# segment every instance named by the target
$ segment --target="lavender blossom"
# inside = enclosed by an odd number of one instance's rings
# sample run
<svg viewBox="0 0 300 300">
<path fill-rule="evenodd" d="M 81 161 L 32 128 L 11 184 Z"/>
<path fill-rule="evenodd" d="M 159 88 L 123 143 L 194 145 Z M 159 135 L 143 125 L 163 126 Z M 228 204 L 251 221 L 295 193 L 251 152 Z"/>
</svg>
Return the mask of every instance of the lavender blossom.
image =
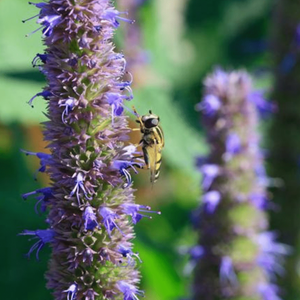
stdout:
<svg viewBox="0 0 300 300">
<path fill-rule="evenodd" d="M 44 138 L 47 142 L 50 154 L 21 150 L 27 155 L 33 155 L 40 159 L 39 172 L 47 172 L 51 180 L 51 186 L 23 194 L 24 200 L 31 196 L 36 196 L 36 211 L 39 204 L 42 212 L 49 210 L 47 218 L 48 229 L 32 231 L 25 230 L 21 235 L 29 235 L 39 240 L 30 249 L 28 256 L 36 249 L 36 258 L 46 243 L 52 247 L 52 255 L 46 277 L 48 282 L 47 287 L 52 290 L 55 300 L 75 300 L 116 299 L 135 300 L 143 294 L 138 288 L 139 276 L 136 265 L 141 261 L 137 253 L 132 252 L 133 227 L 142 217 L 149 217 L 146 213 L 159 213 L 150 210 L 149 206 L 135 204 L 132 185 L 131 171 L 138 173 L 137 168 L 143 167 L 143 163 L 135 146 L 123 143 L 128 140 L 129 129 L 124 111 L 124 102 L 133 98 L 131 87 L 132 79 L 121 81 L 125 72 L 126 62 L 123 55 L 114 52 L 114 46 L 111 40 L 115 29 L 122 22 L 133 23 L 130 19 L 124 18 L 124 13 L 117 11 L 108 0 L 93 0 L 71 1 L 49 0 L 49 2 L 30 3 L 41 11 L 29 20 L 36 18 L 40 27 L 32 33 L 41 29 L 46 47 L 44 54 L 37 54 L 32 62 L 46 77 L 48 84 L 41 93 L 36 94 L 29 102 L 31 106 L 34 98 L 41 95 L 47 103 L 47 120 L 44 124 Z"/>
<path fill-rule="evenodd" d="M 264 300 L 279 299 L 278 290 L 274 282 L 276 275 L 281 275 L 283 271 L 283 257 L 289 253 L 289 247 L 276 242 L 274 234 L 268 232 L 268 222 L 265 210 L 271 208 L 269 199 L 268 201 L 265 181 L 269 180 L 263 167 L 263 155 L 259 147 L 259 138 L 257 128 L 259 110 L 270 108 L 257 92 L 253 91 L 251 80 L 246 72 L 240 71 L 227 73 L 221 70 L 217 70 L 211 75 L 205 79 L 205 94 L 201 103 L 196 107 L 202 112 L 211 151 L 207 158 L 198 160 L 198 167 L 202 175 L 202 184 L 203 194 L 201 207 L 197 210 L 198 228 L 200 234 L 199 245 L 201 251 L 199 256 L 191 261 L 195 264 L 194 295 L 194 299 L 259 299 Z"/>
</svg>

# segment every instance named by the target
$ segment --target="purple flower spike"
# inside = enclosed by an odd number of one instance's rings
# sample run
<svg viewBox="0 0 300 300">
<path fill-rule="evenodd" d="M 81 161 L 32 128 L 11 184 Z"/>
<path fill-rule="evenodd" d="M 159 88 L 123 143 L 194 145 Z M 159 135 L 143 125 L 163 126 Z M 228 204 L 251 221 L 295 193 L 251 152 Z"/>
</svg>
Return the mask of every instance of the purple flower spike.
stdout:
<svg viewBox="0 0 300 300">
<path fill-rule="evenodd" d="M 210 187 L 215 178 L 217 177 L 220 171 L 220 167 L 218 165 L 214 164 L 204 164 L 200 169 L 201 172 L 203 177 L 202 182 L 202 187 L 204 191 L 207 191 Z"/>
<path fill-rule="evenodd" d="M 68 289 L 63 291 L 63 292 L 67 293 L 67 300 L 74 300 L 76 299 L 76 295 L 78 287 L 76 283 L 74 283 L 70 285 Z"/>
<path fill-rule="evenodd" d="M 84 227 L 86 231 L 89 230 L 93 231 L 98 225 L 99 227 L 98 221 L 97 223 L 97 218 L 91 206 L 87 206 L 84 212 L 83 217 L 84 223 Z"/>
<path fill-rule="evenodd" d="M 82 205 L 81 204 L 80 197 L 80 190 L 82 191 L 86 199 L 87 198 L 88 200 L 92 200 L 92 197 L 89 197 L 87 194 L 84 184 L 83 180 L 84 180 L 83 174 L 79 172 L 76 176 L 76 172 L 73 176 L 74 177 L 76 177 L 75 184 L 75 185 L 69 196 L 71 197 L 76 193 L 77 200 L 78 202 L 78 206 Z"/>
<path fill-rule="evenodd" d="M 264 166 L 264 154 L 259 145 L 260 138 L 258 128 L 259 111 L 270 108 L 260 93 L 253 91 L 251 79 L 246 72 L 242 71 L 225 72 L 219 69 L 205 79 L 204 97 L 200 107 L 202 111 L 202 119 L 207 135 L 210 152 L 206 158 L 200 157 L 197 162 L 197 167 L 202 174 L 202 199 L 200 207 L 195 211 L 192 221 L 199 235 L 199 243 L 196 247 L 196 258 L 205 256 L 201 259 L 195 259 L 191 256 L 185 268 L 189 272 L 194 270 L 195 274 L 192 299 L 246 299 L 253 297 L 258 299 L 271 300 L 272 296 L 264 297 L 257 290 L 259 284 L 267 286 L 272 285 L 277 275 L 283 275 L 283 257 L 288 254 L 289 247 L 276 243 L 274 235 L 263 232 L 268 228 L 267 209 L 276 208 L 268 198 L 266 187 L 272 181 L 267 176 Z M 249 247 L 257 251 L 244 252 L 243 247 Z M 277 299 L 276 290 L 274 290 L 274 299 Z M 216 106 L 210 105 L 216 103 Z"/>
<path fill-rule="evenodd" d="M 36 250 L 36 259 L 39 260 L 39 251 L 44 247 L 46 243 L 50 243 L 53 242 L 55 234 L 55 232 L 51 229 L 48 229 L 44 230 L 37 230 L 35 231 L 25 230 L 21 233 L 18 235 L 26 235 L 33 236 L 34 239 L 39 239 L 30 249 L 28 253 L 25 255 L 29 258 L 32 252 Z"/>
<path fill-rule="evenodd" d="M 140 212 L 161 214 L 161 212 L 153 211 L 149 210 L 152 209 L 148 206 L 135 204 L 122 204 L 121 206 L 124 213 L 131 216 L 132 217 L 132 221 L 135 225 L 136 224 L 144 217 L 150 218 L 151 219 L 153 217 L 143 214 L 140 213 Z"/>
<path fill-rule="evenodd" d="M 113 40 L 115 29 L 121 21 L 132 23 L 129 19 L 124 18 L 123 13 L 115 9 L 110 0 L 72 1 L 50 1 L 36 3 L 30 2 L 39 12 L 29 20 L 36 18 L 39 28 L 33 31 L 42 33 L 45 50 L 34 57 L 32 65 L 38 68 L 46 78 L 46 87 L 28 102 L 32 107 L 35 97 L 42 96 L 46 100 L 47 108 L 45 115 L 47 119 L 43 124 L 43 134 L 50 154 L 30 152 L 22 150 L 26 155 L 36 155 L 40 160 L 39 172 L 46 172 L 49 177 L 50 187 L 23 194 L 24 200 L 31 196 L 36 198 L 35 210 L 47 211 L 46 221 L 51 230 L 24 231 L 21 235 L 33 235 L 38 241 L 31 247 L 28 256 L 34 251 L 38 253 L 45 243 L 50 243 L 52 252 L 49 268 L 46 274 L 47 287 L 53 291 L 53 300 L 63 300 L 130 299 L 135 300 L 140 293 L 136 287 L 141 277 L 136 262 L 140 261 L 138 254 L 132 251 L 132 240 L 135 236 L 133 223 L 155 212 L 150 211 L 148 206 L 135 205 L 131 174 L 144 166 L 144 160 L 135 146 L 128 143 L 130 130 L 125 112 L 125 102 L 133 99 L 133 92 L 131 88 L 133 77 L 126 69 L 127 64 L 124 55 L 116 52 Z"/>
<path fill-rule="evenodd" d="M 217 113 L 221 106 L 221 102 L 219 98 L 214 95 L 209 94 L 204 97 L 203 101 L 196 105 L 196 110 L 199 111 L 203 111 L 204 114 L 208 116 L 213 116 Z"/>
<path fill-rule="evenodd" d="M 103 223 L 107 231 L 109 236 L 111 237 L 112 230 L 115 228 L 116 228 L 120 231 L 123 236 L 124 234 L 117 224 L 116 225 L 115 219 L 119 218 L 119 216 L 110 209 L 106 207 L 103 207 L 99 209 L 99 212 L 103 219 Z"/>
<path fill-rule="evenodd" d="M 203 195 L 202 200 L 205 206 L 205 211 L 209 213 L 210 214 L 214 213 L 221 199 L 221 194 L 217 191 L 210 191 Z"/>
<path fill-rule="evenodd" d="M 138 300 L 137 294 L 138 295 L 143 296 L 144 294 L 143 292 L 138 290 L 135 286 L 124 281 L 118 281 L 117 284 L 117 288 L 122 292 L 124 296 L 124 300 Z"/>
</svg>

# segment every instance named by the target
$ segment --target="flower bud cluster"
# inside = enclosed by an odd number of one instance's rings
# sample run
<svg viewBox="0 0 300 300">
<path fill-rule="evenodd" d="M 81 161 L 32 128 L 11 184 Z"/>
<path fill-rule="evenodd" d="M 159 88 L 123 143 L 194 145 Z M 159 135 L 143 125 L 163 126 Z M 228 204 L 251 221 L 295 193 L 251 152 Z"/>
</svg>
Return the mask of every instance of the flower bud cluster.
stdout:
<svg viewBox="0 0 300 300">
<path fill-rule="evenodd" d="M 245 300 L 256 299 L 270 300 L 279 299 L 277 286 L 273 283 L 276 274 L 280 275 L 283 271 L 282 266 L 283 257 L 289 253 L 290 249 L 285 245 L 276 242 L 276 237 L 275 233 L 268 231 L 268 222 L 266 211 L 274 207 L 268 196 L 267 185 L 272 181 L 266 175 L 263 163 L 264 155 L 259 146 L 258 121 L 259 114 L 274 111 L 275 106 L 263 99 L 261 92 L 253 91 L 252 83 L 248 73 L 241 71 L 225 72 L 219 69 L 205 79 L 205 92 L 203 100 L 197 105 L 197 109 L 201 111 L 204 126 L 206 130 L 210 151 L 208 157 L 199 159 L 198 167 L 202 175 L 202 203 L 194 218 L 195 226 L 199 232 L 199 244 L 192 249 L 197 249 L 197 256 L 193 255 L 195 277 L 194 282 L 194 299 L 241 299 Z"/>
</svg>

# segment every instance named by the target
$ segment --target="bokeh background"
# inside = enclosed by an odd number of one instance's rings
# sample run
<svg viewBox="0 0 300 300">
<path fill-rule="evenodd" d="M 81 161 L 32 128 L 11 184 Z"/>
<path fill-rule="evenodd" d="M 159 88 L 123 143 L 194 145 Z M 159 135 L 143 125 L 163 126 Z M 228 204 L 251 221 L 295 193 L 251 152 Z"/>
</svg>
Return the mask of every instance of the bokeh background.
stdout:
<svg viewBox="0 0 300 300">
<path fill-rule="evenodd" d="M 142 275 L 142 287 L 146 292 L 146 300 L 170 300 L 187 298 L 191 280 L 186 266 L 188 258 L 183 252 L 196 242 L 196 236 L 190 224 L 191 211 L 197 207 L 201 198 L 200 175 L 195 168 L 195 158 L 208 152 L 199 116 L 194 108 L 201 98 L 201 80 L 218 65 L 228 69 L 245 68 L 253 75 L 256 88 L 265 89 L 267 95 L 272 95 L 276 83 L 274 70 L 284 55 L 284 50 L 295 53 L 284 63 L 284 72 L 294 72 L 297 50 L 289 49 L 295 46 L 284 33 L 283 41 L 288 47 L 281 49 L 281 53 L 276 56 L 276 48 L 272 47 L 272 40 L 276 34 L 276 1 L 262 0 L 115 0 L 118 8 L 129 11 L 129 16 L 137 21 L 133 25 L 122 23 L 115 39 L 118 51 L 125 53 L 128 59 L 128 69 L 134 76 L 133 86 L 135 98 L 132 102 L 140 113 L 144 114 L 150 109 L 161 117 L 166 140 L 166 147 L 163 154 L 163 166 L 159 181 L 152 187 L 149 181 L 149 173 L 141 171 L 134 179 L 138 203 L 151 205 L 154 210 L 160 210 L 162 215 L 142 220 L 136 227 L 135 251 L 139 252 L 143 262 L 140 268 Z M 34 20 L 22 24 L 21 20 L 33 16 L 38 11 L 23 0 L 0 0 L 0 192 L 0 226 L 1 230 L 0 265 L 0 281 L 1 299 L 12 300 L 20 299 L 41 300 L 53 299 L 46 287 L 44 276 L 50 251 L 47 246 L 40 252 L 40 261 L 36 261 L 33 255 L 29 262 L 23 255 L 33 245 L 24 238 L 16 235 L 24 229 L 45 229 L 45 216 L 34 213 L 35 199 L 22 200 L 20 195 L 46 185 L 47 177 L 39 174 L 36 182 L 32 176 L 40 163 L 34 157 L 27 157 L 19 150 L 45 151 L 40 122 L 44 122 L 45 102 L 42 98 L 35 99 L 33 109 L 26 102 L 46 85 L 43 76 L 30 65 L 35 53 L 44 53 L 40 32 L 24 37 L 38 27 Z M 282 223 L 284 233 L 280 235 L 284 241 L 290 242 L 296 248 L 287 275 L 282 281 L 286 300 L 300 300 L 298 269 L 298 233 L 297 216 L 299 210 L 299 192 L 287 193 L 283 189 L 280 202 L 284 207 L 293 198 L 288 211 L 280 210 L 271 220 L 272 227 L 280 232 Z M 289 159 L 288 149 L 285 157 L 294 168 L 291 174 L 294 188 L 300 184 L 298 167 L 293 159 L 298 155 L 292 142 L 286 147 L 294 147 L 293 158 Z M 268 147 L 272 147 L 272 139 L 276 134 L 270 119 L 262 127 L 262 133 L 266 138 L 263 143 Z M 299 135 L 299 117 L 292 120 L 283 117 L 281 125 L 290 122 L 296 129 L 288 138 L 296 140 Z M 288 26 L 291 37 L 295 28 L 295 20 L 299 17 L 300 4 L 291 11 L 293 17 Z M 280 168 L 289 169 L 282 160 Z M 277 176 L 277 171 L 271 165 L 270 170 Z M 138 136 L 132 135 L 133 141 L 137 141 Z"/>
</svg>

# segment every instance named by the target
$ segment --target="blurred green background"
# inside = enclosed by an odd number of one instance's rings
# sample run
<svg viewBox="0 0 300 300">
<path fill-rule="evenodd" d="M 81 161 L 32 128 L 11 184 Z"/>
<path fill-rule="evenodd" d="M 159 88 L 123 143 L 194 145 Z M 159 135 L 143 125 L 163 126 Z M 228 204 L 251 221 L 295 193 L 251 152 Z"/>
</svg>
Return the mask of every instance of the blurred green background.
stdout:
<svg viewBox="0 0 300 300">
<path fill-rule="evenodd" d="M 188 295 L 189 275 L 183 272 L 188 257 L 179 255 L 180 247 L 194 245 L 196 238 L 190 226 L 190 212 L 200 203 L 200 176 L 194 168 L 195 156 L 207 153 L 207 147 L 198 114 L 194 109 L 195 104 L 200 101 L 202 78 L 216 66 L 231 68 L 245 67 L 253 74 L 257 87 L 269 89 L 272 82 L 270 71 L 272 60 L 268 49 L 271 24 L 272 0 L 147 0 L 134 12 L 130 10 L 135 2 L 116 0 L 117 5 L 134 15 L 136 30 L 140 30 L 139 45 L 125 46 L 129 39 L 127 24 L 122 23 L 116 37 L 117 49 L 132 57 L 127 69 L 134 75 L 134 104 L 142 115 L 150 109 L 161 117 L 166 139 L 161 176 L 157 184 L 151 189 L 148 173 L 143 172 L 134 178 L 138 203 L 151 205 L 154 210 L 160 210 L 162 215 L 141 221 L 136 227 L 137 236 L 135 247 L 143 261 L 140 269 L 142 273 L 142 287 L 146 292 L 146 300 L 165 300 L 182 299 Z M 33 255 L 30 261 L 23 257 L 33 243 L 16 235 L 24 229 L 46 228 L 45 216 L 34 214 L 34 199 L 23 201 L 20 195 L 46 185 L 47 177 L 39 175 L 36 183 L 32 176 L 39 164 L 35 158 L 25 156 L 18 150 L 22 148 L 32 151 L 43 151 L 44 145 L 39 123 L 45 120 L 45 103 L 43 99 L 37 98 L 32 109 L 26 102 L 46 85 L 42 75 L 30 65 L 36 53 L 43 53 L 40 31 L 26 38 L 26 34 L 37 28 L 34 20 L 24 24 L 20 21 L 37 13 L 35 7 L 22 0 L 0 0 L 0 93 L 0 196 L 1 216 L 0 221 L 2 240 L 0 250 L 1 263 L 0 278 L 1 299 L 12 300 L 20 299 L 43 300 L 52 299 L 50 292 L 46 290 L 44 276 L 50 251 L 47 246 L 41 251 L 40 261 L 36 261 Z M 143 61 L 135 61 L 136 53 L 130 53 L 140 47 L 141 55 L 147 58 Z"/>
</svg>

